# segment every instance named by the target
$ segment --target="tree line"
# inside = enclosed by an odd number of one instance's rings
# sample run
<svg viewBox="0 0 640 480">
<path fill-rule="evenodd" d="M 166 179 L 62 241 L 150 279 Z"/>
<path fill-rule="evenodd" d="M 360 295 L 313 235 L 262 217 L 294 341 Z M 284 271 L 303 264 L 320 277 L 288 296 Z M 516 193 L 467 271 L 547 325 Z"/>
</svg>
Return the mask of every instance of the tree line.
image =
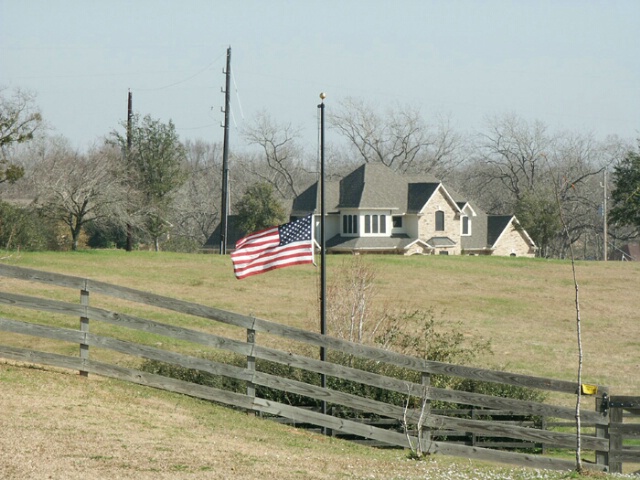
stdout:
<svg viewBox="0 0 640 480">
<path fill-rule="evenodd" d="M 352 97 L 327 111 L 331 140 L 325 145 L 325 173 L 328 180 L 337 179 L 361 163 L 379 162 L 405 175 L 431 174 L 490 214 L 515 214 L 538 246 L 538 256 L 563 258 L 572 246 L 579 258 L 602 259 L 605 241 L 610 251 L 640 234 L 640 139 L 634 144 L 614 136 L 599 141 L 591 135 L 572 132 L 552 132 L 544 123 L 509 114 L 489 118 L 481 132 L 464 135 L 454 129 L 449 118 L 437 117 L 430 119 L 409 105 L 381 108 Z M 98 248 L 143 248 L 198 252 L 220 220 L 222 168 L 222 143 L 189 140 L 181 141 L 173 123 L 138 114 L 106 134 L 85 152 L 72 148 L 67 139 L 50 134 L 32 93 L 0 88 L 0 249 L 76 249 L 85 245 Z M 285 217 L 291 200 L 319 177 L 317 146 L 305 146 L 300 128 L 276 121 L 270 113 L 260 112 L 242 130 L 230 153 L 230 204 L 232 213 L 264 211 L 264 218 L 244 219 L 246 229 L 261 227 Z"/>
</svg>

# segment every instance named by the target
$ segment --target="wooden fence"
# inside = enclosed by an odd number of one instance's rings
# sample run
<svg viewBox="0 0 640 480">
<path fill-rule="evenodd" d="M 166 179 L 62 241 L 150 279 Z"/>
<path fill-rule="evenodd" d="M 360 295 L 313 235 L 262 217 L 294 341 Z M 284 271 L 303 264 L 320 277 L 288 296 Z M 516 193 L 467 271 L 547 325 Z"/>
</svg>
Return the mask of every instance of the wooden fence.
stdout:
<svg viewBox="0 0 640 480">
<path fill-rule="evenodd" d="M 288 419 L 293 422 L 311 424 L 336 434 L 349 435 L 386 445 L 407 448 L 420 444 L 424 451 L 531 467 L 563 470 L 575 468 L 575 461 L 555 456 L 489 448 L 476 442 L 455 441 L 453 433 L 540 446 L 542 452 L 562 450 L 575 456 L 576 443 L 575 424 L 572 431 L 547 430 L 531 424 L 497 421 L 487 414 L 477 419 L 451 415 L 452 410 L 430 411 L 430 402 L 496 411 L 516 417 L 540 417 L 570 423 L 575 417 L 575 408 L 435 387 L 430 385 L 432 376 L 439 375 L 538 389 L 566 396 L 575 404 L 578 383 L 429 361 L 353 343 L 297 328 L 172 298 L 92 280 L 0 264 L 0 276 L 80 291 L 79 300 L 71 302 L 0 291 L 0 313 L 12 312 L 13 320 L 0 315 L 0 330 L 18 335 L 4 335 L 0 347 L 0 358 L 77 370 L 83 375 L 96 374 L 197 397 L 258 413 Z M 580 411 L 582 426 L 591 432 L 581 434 L 581 450 L 594 458 L 584 460 L 587 468 L 605 471 L 620 471 L 624 462 L 640 463 L 640 453 L 625 447 L 623 437 L 640 436 L 640 429 L 622 424 L 621 414 L 605 386 L 597 386 L 597 393 L 589 402 L 594 409 Z M 416 400 L 423 408 L 409 408 L 373 400 L 360 395 L 259 371 L 258 360 L 397 393 Z M 419 383 L 386 376 L 259 344 L 259 334 L 284 338 L 279 344 L 321 347 L 357 358 L 418 372 Z M 246 384 L 246 393 L 203 385 L 145 371 L 140 368 L 141 358 L 230 379 Z M 135 302 L 139 307 L 203 321 L 206 328 L 198 330 L 89 305 L 95 297 L 108 304 Z M 67 355 L 16 346 L 22 334 L 33 338 L 68 342 L 79 345 L 79 355 Z M 261 398 L 256 392 L 260 386 L 319 401 L 326 407 L 319 411 Z M 33 310 L 55 317 L 80 319 L 78 329 L 38 323 L 28 316 Z M 165 340 L 146 344 L 116 338 L 104 324 Z M 211 356 L 194 354 L 204 350 L 229 352 L 246 359 L 242 366 L 211 360 Z M 92 358 L 94 349 L 125 355 L 129 362 L 101 361 Z M 360 412 L 363 418 L 377 418 L 379 423 L 331 415 L 334 408 Z M 406 427 L 400 430 L 385 428 L 384 420 Z M 231 330 L 242 334 L 221 336 L 210 332 Z M 179 344 L 186 347 L 170 349 L 164 346 Z M 95 334 L 92 330 L 104 331 L 111 335 Z M 450 432 L 448 437 L 437 432 Z"/>
</svg>

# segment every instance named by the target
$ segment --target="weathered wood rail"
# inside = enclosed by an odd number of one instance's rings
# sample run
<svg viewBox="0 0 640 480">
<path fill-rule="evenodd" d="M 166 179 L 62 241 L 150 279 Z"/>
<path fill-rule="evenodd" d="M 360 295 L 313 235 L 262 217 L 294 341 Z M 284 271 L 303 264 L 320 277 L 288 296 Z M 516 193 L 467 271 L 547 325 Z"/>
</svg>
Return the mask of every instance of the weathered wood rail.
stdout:
<svg viewBox="0 0 640 480">
<path fill-rule="evenodd" d="M 573 461 L 550 456 L 515 452 L 437 440 L 432 431 L 466 432 L 475 436 L 507 439 L 513 442 L 529 442 L 550 449 L 561 449 L 576 452 L 576 434 L 482 419 L 459 418 L 434 411 L 421 416 L 420 411 L 380 402 L 360 396 L 262 372 L 256 369 L 256 360 L 263 360 L 427 400 L 501 411 L 517 416 L 538 416 L 566 421 L 575 420 L 575 409 L 558 405 L 519 400 L 429 386 L 430 375 L 444 375 L 544 390 L 572 397 L 573 404 L 579 387 L 576 382 L 558 380 L 424 360 L 350 342 L 313 332 L 190 302 L 93 280 L 0 264 L 0 276 L 78 290 L 81 294 L 78 303 L 8 292 L 0 288 L 0 331 L 16 335 L 1 335 L 0 358 L 77 370 L 83 375 L 96 374 L 197 397 L 260 413 L 272 415 L 389 445 L 407 448 L 421 440 L 426 443 L 428 452 L 541 468 L 566 470 L 576 467 Z M 581 450 L 594 453 L 594 459 L 585 461 L 588 469 L 620 471 L 623 462 L 640 462 L 640 452 L 622 448 L 622 434 L 640 437 L 640 429 L 623 424 L 615 408 L 608 408 L 607 388 L 599 385 L 594 410 L 581 410 L 581 424 L 592 426 L 595 434 L 581 434 Z M 416 371 L 422 375 L 423 383 L 414 383 L 258 344 L 258 333 L 273 335 L 304 344 L 342 352 L 354 356 Z M 90 306 L 92 295 L 129 301 L 186 316 L 198 317 L 247 331 L 243 341 L 212 333 L 160 322 L 138 316 Z M 90 358 L 90 351 L 95 348 L 116 352 L 131 358 L 130 365 L 137 366 L 138 359 L 152 360 L 246 382 L 246 394 L 188 382 Z M 399 432 L 347 418 L 342 418 L 261 398 L 255 394 L 257 385 L 283 391 L 410 425 L 424 425 L 420 431 Z M 179 341 L 207 349 L 230 352 L 246 358 L 246 366 L 241 367 L 163 348 L 159 345 L 146 345 L 90 332 L 93 321 L 164 337 L 173 342 Z M 23 335 L 80 345 L 78 357 L 13 345 L 11 340 Z M 4 312 L 35 311 L 80 318 L 79 329 L 40 324 L 30 319 L 20 320 L 5 318 Z"/>
</svg>

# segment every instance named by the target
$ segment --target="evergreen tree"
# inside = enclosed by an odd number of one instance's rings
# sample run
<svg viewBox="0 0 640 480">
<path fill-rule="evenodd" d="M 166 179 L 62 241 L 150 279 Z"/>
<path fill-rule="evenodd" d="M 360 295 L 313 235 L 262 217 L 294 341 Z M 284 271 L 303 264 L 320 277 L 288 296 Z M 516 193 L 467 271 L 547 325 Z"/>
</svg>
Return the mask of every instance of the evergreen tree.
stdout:
<svg viewBox="0 0 640 480">
<path fill-rule="evenodd" d="M 286 216 L 284 209 L 275 196 L 273 186 L 265 182 L 261 182 L 249 187 L 246 192 L 237 205 L 238 226 L 244 233 L 250 233 L 283 223 L 285 222 Z"/>
<path fill-rule="evenodd" d="M 185 150 L 178 137 L 174 124 L 170 121 L 166 124 L 147 115 L 141 119 L 137 114 L 132 117 L 131 136 L 131 146 L 129 150 L 127 137 L 114 132 L 115 140 L 126 154 L 125 159 L 126 183 L 133 193 L 129 196 L 137 204 L 129 211 L 140 220 L 134 223 L 151 237 L 156 250 L 159 250 L 159 240 L 171 227 L 169 220 L 172 205 L 173 195 L 186 180 L 186 175 L 183 167 L 185 159 Z"/>
<path fill-rule="evenodd" d="M 625 157 L 614 169 L 614 176 L 615 188 L 612 193 L 613 208 L 610 211 L 610 221 L 621 225 L 634 227 L 636 230 L 640 230 L 640 147 L 638 152 L 629 151 Z"/>
</svg>

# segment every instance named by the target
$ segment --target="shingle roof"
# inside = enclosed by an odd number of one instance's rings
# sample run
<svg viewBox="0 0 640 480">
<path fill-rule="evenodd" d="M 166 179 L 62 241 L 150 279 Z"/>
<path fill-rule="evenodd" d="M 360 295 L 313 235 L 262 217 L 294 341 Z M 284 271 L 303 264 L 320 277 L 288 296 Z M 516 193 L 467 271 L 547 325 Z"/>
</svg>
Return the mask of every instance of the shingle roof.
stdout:
<svg viewBox="0 0 640 480">
<path fill-rule="evenodd" d="M 417 240 L 410 238 L 406 235 L 402 235 L 390 237 L 344 237 L 340 235 L 336 235 L 326 241 L 326 246 L 328 251 L 334 250 L 358 250 L 381 251 L 402 251 Z"/>
<path fill-rule="evenodd" d="M 325 190 L 325 207 L 328 211 L 353 208 L 362 209 L 390 209 L 394 208 L 401 212 L 418 211 L 433 193 L 440 183 L 433 177 L 428 175 L 413 177 L 402 176 L 383 164 L 375 163 L 368 163 L 360 166 L 339 181 L 326 183 Z M 319 211 L 320 194 L 317 181 L 294 200 L 292 211 L 292 215 L 300 215 Z"/>
<path fill-rule="evenodd" d="M 451 239 L 448 237 L 431 237 L 430 239 L 426 240 L 426 241 L 429 246 L 438 248 L 439 247 L 452 247 L 456 245 L 456 242 Z"/>
<path fill-rule="evenodd" d="M 411 213 L 416 213 L 420 211 L 431 197 L 440 185 L 439 183 L 410 183 L 408 186 L 407 199 L 406 212 Z"/>
<path fill-rule="evenodd" d="M 434 177 L 429 175 L 415 176 L 402 176 L 381 163 L 368 163 L 360 166 L 339 181 L 327 182 L 325 188 L 325 207 L 328 213 L 346 209 L 394 209 L 401 213 L 418 213 L 439 187 L 449 195 L 457 208 L 461 209 L 468 205 L 476 215 L 469 217 L 471 221 L 471 235 L 461 237 L 461 248 L 468 251 L 491 249 L 499 237 L 514 217 L 509 215 L 489 215 L 464 196 L 449 188 L 444 186 Z M 369 249 L 383 249 L 404 248 L 398 238 L 371 237 L 353 238 L 336 236 L 327 243 L 329 249 L 331 241 L 334 248 Z M 291 215 L 300 216 L 310 213 L 320 213 L 320 194 L 317 181 L 295 199 Z M 440 240 L 430 239 L 435 242 Z"/>
<path fill-rule="evenodd" d="M 493 248 L 493 246 L 499 237 L 510 223 L 513 218 L 513 215 L 488 215 L 487 240 L 487 245 Z"/>
<path fill-rule="evenodd" d="M 227 219 L 227 230 L 226 247 L 228 250 L 235 249 L 236 242 L 241 238 L 246 235 L 246 232 L 240 230 L 238 226 L 238 219 L 237 215 L 229 215 Z M 221 223 L 218 224 L 203 246 L 204 249 L 219 249 L 220 243 Z"/>
<path fill-rule="evenodd" d="M 291 215 L 300 217 L 312 213 L 320 214 L 321 205 L 320 186 L 318 181 L 311 185 L 298 196 L 294 200 L 292 204 Z M 339 182 L 327 182 L 325 186 L 325 207 L 328 213 L 335 211 L 338 203 L 338 192 Z"/>
</svg>

